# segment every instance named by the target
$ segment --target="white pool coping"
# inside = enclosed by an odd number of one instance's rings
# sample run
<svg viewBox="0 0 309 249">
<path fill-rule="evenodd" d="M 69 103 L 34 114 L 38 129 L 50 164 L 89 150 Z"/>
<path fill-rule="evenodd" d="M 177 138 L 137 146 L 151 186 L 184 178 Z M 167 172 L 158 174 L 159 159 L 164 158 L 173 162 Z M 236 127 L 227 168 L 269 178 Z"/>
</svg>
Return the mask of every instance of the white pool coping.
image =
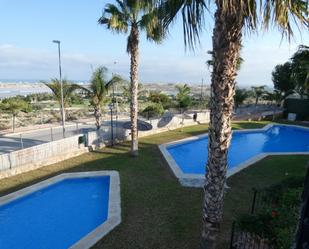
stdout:
<svg viewBox="0 0 309 249">
<path fill-rule="evenodd" d="M 61 174 L 17 191 L 9 194 L 0 198 L 0 206 L 8 203 L 12 201 L 51 185 L 63 180 L 67 179 L 89 177 L 106 176 L 110 176 L 109 197 L 108 212 L 108 216 L 106 221 L 97 227 L 74 244 L 69 249 L 88 249 L 100 240 L 104 236 L 121 223 L 121 212 L 120 189 L 120 182 L 119 173 L 116 171 L 89 171 L 91 172 L 67 173 Z"/>
<path fill-rule="evenodd" d="M 205 176 L 202 174 L 192 174 L 183 172 L 167 149 L 168 146 L 180 144 L 186 142 L 197 140 L 203 138 L 208 137 L 208 133 L 199 135 L 187 138 L 159 145 L 159 148 L 163 156 L 167 162 L 172 171 L 182 186 L 189 187 L 203 187 L 205 183 Z M 253 164 L 259 161 L 268 156 L 275 155 L 309 155 L 309 152 L 283 152 L 263 153 L 259 154 L 240 164 L 232 168 L 227 170 L 227 178 L 235 174 Z M 297 125 L 290 125 L 286 124 L 272 123 L 274 124 L 269 124 L 259 129 L 253 129 L 233 130 L 232 133 L 254 132 L 261 131 L 265 131 L 269 129 L 274 126 L 285 126 L 299 128 L 304 130 L 309 131 L 309 128 Z"/>
</svg>

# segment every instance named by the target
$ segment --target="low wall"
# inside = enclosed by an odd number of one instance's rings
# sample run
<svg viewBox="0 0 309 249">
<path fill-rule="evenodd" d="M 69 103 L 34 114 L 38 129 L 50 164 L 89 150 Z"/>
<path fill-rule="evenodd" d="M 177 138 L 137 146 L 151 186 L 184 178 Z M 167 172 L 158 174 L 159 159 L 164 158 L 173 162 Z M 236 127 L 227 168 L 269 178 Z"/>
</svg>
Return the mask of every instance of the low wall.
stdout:
<svg viewBox="0 0 309 249">
<path fill-rule="evenodd" d="M 142 137 L 160 133 L 163 132 L 202 123 L 209 123 L 210 117 L 210 113 L 207 109 L 207 111 L 197 113 L 197 119 L 195 122 L 193 119 L 193 113 L 187 114 L 179 114 L 173 115 L 166 113 L 162 118 L 158 119 L 152 119 L 148 120 L 144 119 L 142 120 L 152 125 L 152 129 L 148 131 L 138 131 L 138 137 Z M 99 143 L 101 147 L 102 146 L 110 144 L 111 140 L 111 127 L 104 127 L 100 132 L 100 134 L 96 132 L 88 132 L 88 139 L 89 145 L 93 145 L 97 146 Z M 131 140 L 130 134 L 131 130 L 122 128 L 123 127 L 119 126 L 113 128 L 113 135 L 115 143 L 119 142 Z"/>
<path fill-rule="evenodd" d="M 86 135 L 81 134 L 66 138 L 46 143 L 5 154 L 0 155 L 0 179 L 39 168 L 48 165 L 77 156 L 88 151 L 98 147 L 103 147 L 111 143 L 111 135 L 110 128 L 105 128 L 99 131 L 88 132 Z M 209 111 L 204 111 L 206 112 L 197 113 L 197 120 L 193 121 L 193 114 L 184 114 L 170 115 L 168 114 L 159 119 L 147 120 L 153 127 L 151 131 L 140 131 L 138 135 L 141 137 L 150 135 L 187 126 L 193 125 L 197 123 L 209 123 Z M 121 141 L 130 140 L 130 130 L 123 129 L 122 127 L 114 127 L 114 140 L 116 143 Z M 80 136 L 86 138 L 85 141 L 79 141 Z"/>
<path fill-rule="evenodd" d="M 139 137 L 142 137 L 159 133 L 184 127 L 198 124 L 203 123 L 209 123 L 210 117 L 210 113 L 207 109 L 207 111 L 197 113 L 197 118 L 195 122 L 193 119 L 193 113 L 187 114 L 178 114 L 171 117 L 172 116 L 165 116 L 160 119 L 149 120 L 148 122 L 153 126 L 153 129 L 148 131 L 140 131 L 139 133 Z"/>
<path fill-rule="evenodd" d="M 71 137 L 51 142 L 46 143 L 31 147 L 5 154 L 0 155 L 0 179 L 35 169 L 40 167 L 58 162 L 81 154 L 87 152 L 88 148 L 83 144 L 79 144 L 78 138 L 82 135 L 76 135 Z"/>
</svg>

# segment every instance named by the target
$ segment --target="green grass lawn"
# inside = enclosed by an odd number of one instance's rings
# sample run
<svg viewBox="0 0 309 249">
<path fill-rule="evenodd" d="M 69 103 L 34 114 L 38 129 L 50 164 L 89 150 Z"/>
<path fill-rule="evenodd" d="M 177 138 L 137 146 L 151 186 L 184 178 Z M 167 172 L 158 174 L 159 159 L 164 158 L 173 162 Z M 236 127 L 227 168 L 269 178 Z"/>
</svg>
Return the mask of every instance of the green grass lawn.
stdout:
<svg viewBox="0 0 309 249">
<path fill-rule="evenodd" d="M 172 173 L 159 151 L 157 145 L 171 141 L 206 132 L 208 125 L 199 125 L 158 134 L 140 139 L 140 154 L 138 158 L 130 158 L 129 153 L 129 142 L 112 148 L 106 148 L 30 172 L 11 177 L 0 181 L 0 196 L 63 172 L 99 170 L 118 170 L 120 174 L 121 186 L 122 220 L 121 224 L 94 246 L 94 248 L 119 249 L 198 249 L 200 238 L 202 202 L 203 194 L 202 189 L 182 187 Z M 251 204 L 251 191 L 253 187 L 265 187 L 281 181 L 289 176 L 305 174 L 305 166 L 309 156 L 274 156 L 266 158 L 235 175 L 228 180 L 229 189 L 225 198 L 224 217 L 220 239 L 220 248 L 228 248 L 232 220 L 240 213 L 248 212 Z M 268 122 L 238 122 L 233 124 L 234 129 L 253 128 L 261 128 Z"/>
</svg>

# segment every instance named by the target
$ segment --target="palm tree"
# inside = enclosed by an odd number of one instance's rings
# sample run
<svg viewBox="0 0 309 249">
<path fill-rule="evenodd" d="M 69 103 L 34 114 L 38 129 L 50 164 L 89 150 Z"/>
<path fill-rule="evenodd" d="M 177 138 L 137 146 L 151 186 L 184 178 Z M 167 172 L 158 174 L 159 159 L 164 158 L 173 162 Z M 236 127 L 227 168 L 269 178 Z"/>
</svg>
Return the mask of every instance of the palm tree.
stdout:
<svg viewBox="0 0 309 249">
<path fill-rule="evenodd" d="M 210 59 L 206 61 L 206 64 L 209 69 L 210 70 L 214 64 L 214 55 L 213 51 L 209 51 L 211 50 L 207 51 L 207 55 L 208 53 L 211 57 Z M 244 60 L 240 55 L 237 60 L 237 71 L 239 71 L 240 70 L 243 63 L 244 63 Z M 240 47 L 243 48 L 243 46 Z"/>
<path fill-rule="evenodd" d="M 248 95 L 249 95 L 247 90 L 246 89 L 236 88 L 234 98 L 234 102 L 236 110 L 240 105 L 242 105 L 244 102 L 248 97 Z"/>
<path fill-rule="evenodd" d="M 202 244 L 202 248 L 215 248 L 222 218 L 223 206 L 224 187 L 226 180 L 228 150 L 232 136 L 231 119 L 234 102 L 233 97 L 235 93 L 235 79 L 237 75 L 237 61 L 239 57 L 242 41 L 242 36 L 244 31 L 256 31 L 260 22 L 266 29 L 273 24 L 277 25 L 283 36 L 289 38 L 293 35 L 292 24 L 295 20 L 298 26 L 309 27 L 308 12 L 308 0 L 302 0 L 285 1 L 279 0 L 216 0 L 212 1 L 200 0 L 161 0 L 161 4 L 159 7 L 159 13 L 166 28 L 174 21 L 178 12 L 181 12 L 183 21 L 185 46 L 191 48 L 199 43 L 200 33 L 204 26 L 204 19 L 205 13 L 211 13 L 214 3 L 216 7 L 214 15 L 213 46 L 212 50 L 214 60 L 212 73 L 211 88 L 209 136 L 208 155 L 208 159 L 206 169 L 206 179 L 204 189 Z"/>
<path fill-rule="evenodd" d="M 131 89 L 130 85 L 126 84 L 123 84 L 122 87 L 122 94 L 125 99 L 129 102 L 131 102 Z M 137 98 L 140 99 L 140 98 L 144 98 L 147 94 L 148 93 L 147 90 L 145 90 L 144 91 L 143 86 L 140 82 L 138 85 L 138 94 Z M 125 83 L 127 83 L 126 81 Z"/>
<path fill-rule="evenodd" d="M 163 37 L 162 28 L 161 30 L 159 20 L 157 17 L 152 1 L 137 0 L 133 1 L 127 0 L 116 0 L 117 5 L 111 4 L 106 4 L 102 17 L 98 20 L 99 24 L 104 25 L 109 29 L 118 33 L 123 33 L 127 34 L 129 32 L 127 43 L 127 51 L 131 57 L 130 73 L 131 89 L 131 103 L 130 107 L 131 125 L 131 156 L 138 156 L 138 135 L 137 126 L 138 104 L 138 76 L 139 54 L 139 38 L 141 30 L 145 31 L 148 39 L 159 43 Z"/>
<path fill-rule="evenodd" d="M 19 112 L 24 111 L 22 112 L 27 112 L 31 110 L 31 107 L 28 102 L 17 97 L 11 97 L 13 98 L 4 99 L 0 105 L 0 109 L 1 109 L 8 112 L 12 114 L 12 128 L 13 132 L 15 132 L 16 124 L 16 118 Z"/>
<path fill-rule="evenodd" d="M 106 98 L 109 90 L 111 86 L 122 81 L 122 79 L 118 76 L 114 75 L 109 81 L 106 76 L 107 72 L 108 71 L 106 67 L 98 67 L 93 73 L 90 82 L 90 87 L 88 88 L 81 88 L 87 93 L 89 98 L 90 98 L 90 104 L 93 106 L 94 110 L 94 115 L 96 120 L 96 124 L 97 130 L 99 130 L 101 126 L 102 106 L 107 102 L 107 98 Z"/>
<path fill-rule="evenodd" d="M 264 99 L 270 101 L 273 105 L 273 102 L 277 105 L 279 106 L 281 102 L 284 98 L 284 96 L 282 92 L 278 90 L 275 90 L 272 92 L 265 91 L 264 95 Z"/>
<path fill-rule="evenodd" d="M 176 85 L 175 88 L 176 88 L 178 92 L 176 96 L 176 101 L 177 99 L 180 108 L 187 108 L 191 103 L 191 97 L 189 95 L 191 91 L 191 88 L 186 84 L 182 85 Z"/>
<path fill-rule="evenodd" d="M 70 99 L 73 93 L 76 89 L 79 89 L 79 85 L 75 84 L 72 83 L 65 79 L 62 80 L 63 92 L 63 97 L 64 109 L 69 106 Z M 53 79 L 52 79 L 50 83 L 47 83 L 43 82 L 52 92 L 55 100 L 59 103 L 60 109 L 62 108 L 61 95 L 61 85 L 59 80 L 55 78 Z M 61 114 L 62 120 L 65 121 L 65 110 L 64 112 L 64 118 L 62 115 L 62 111 Z"/>
<path fill-rule="evenodd" d="M 252 91 L 252 94 L 255 99 L 255 106 L 257 106 L 259 99 L 264 96 L 266 92 L 265 88 L 266 86 L 264 85 L 262 86 L 253 86 L 251 87 Z"/>
</svg>

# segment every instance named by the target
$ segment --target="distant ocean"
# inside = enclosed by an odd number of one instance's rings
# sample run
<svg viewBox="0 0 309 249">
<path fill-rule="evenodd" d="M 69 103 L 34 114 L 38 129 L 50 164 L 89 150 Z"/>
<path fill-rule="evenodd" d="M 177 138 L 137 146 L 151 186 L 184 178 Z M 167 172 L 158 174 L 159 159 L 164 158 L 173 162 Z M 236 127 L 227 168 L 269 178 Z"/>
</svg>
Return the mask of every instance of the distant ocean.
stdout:
<svg viewBox="0 0 309 249">
<path fill-rule="evenodd" d="M 0 84 L 6 83 L 21 84 L 30 84 L 43 82 L 47 82 L 51 79 L 0 79 Z M 89 81 L 85 80 L 70 80 L 71 82 L 78 83 L 86 83 Z"/>
<path fill-rule="evenodd" d="M 30 94 L 37 93 L 39 93 L 50 92 L 50 91 L 47 87 L 40 83 L 45 80 L 30 80 L 10 79 L 0 79 L 0 99 L 11 97 L 19 95 L 26 96 Z M 81 84 L 85 84 L 88 82 L 84 81 L 75 80 L 71 82 Z"/>
</svg>

